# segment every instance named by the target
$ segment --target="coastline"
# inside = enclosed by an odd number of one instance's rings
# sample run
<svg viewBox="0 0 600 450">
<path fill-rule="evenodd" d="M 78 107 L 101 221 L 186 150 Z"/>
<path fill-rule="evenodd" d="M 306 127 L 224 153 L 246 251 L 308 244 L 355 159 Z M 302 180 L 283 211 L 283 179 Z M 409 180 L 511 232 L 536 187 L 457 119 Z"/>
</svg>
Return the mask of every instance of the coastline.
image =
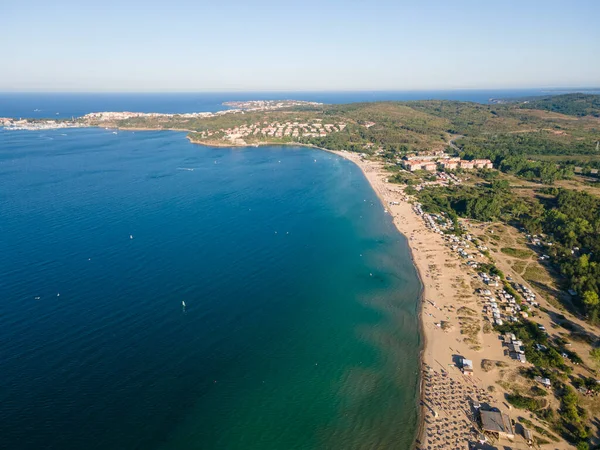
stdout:
<svg viewBox="0 0 600 450">
<path fill-rule="evenodd" d="M 413 441 L 413 446 L 421 440 L 425 430 L 423 395 L 423 364 L 428 362 L 425 357 L 429 337 L 424 325 L 424 309 L 425 299 L 428 293 L 424 275 L 426 270 L 416 257 L 415 251 L 418 251 L 410 237 L 410 233 L 414 233 L 414 228 L 418 228 L 423 232 L 428 232 L 420 218 L 416 214 L 409 203 L 396 197 L 404 197 L 399 188 L 395 192 L 394 199 L 386 198 L 382 184 L 387 181 L 387 174 L 380 163 L 363 161 L 359 154 L 345 151 L 338 151 L 296 142 L 284 143 L 277 143 L 263 142 L 258 145 L 288 145 L 312 148 L 334 154 L 354 163 L 361 171 L 376 194 L 382 205 L 392 216 L 393 223 L 398 231 L 406 238 L 412 262 L 415 268 L 421 285 L 417 309 L 418 325 L 421 341 L 419 352 L 419 367 L 418 390 L 416 398 L 418 415 L 417 420 L 417 427 Z M 187 136 L 190 143 L 203 146 L 226 147 L 255 147 L 251 144 L 225 143 L 216 145 L 206 142 L 196 141 Z M 400 205 L 390 205 L 389 201 L 399 201 Z M 400 218 L 408 220 L 404 223 Z"/>
<path fill-rule="evenodd" d="M 421 339 L 421 343 L 419 351 L 419 370 L 417 400 L 417 409 L 418 413 L 417 422 L 417 426 L 413 440 L 413 447 L 422 440 L 425 430 L 423 395 L 423 382 L 422 369 L 425 362 L 425 351 L 427 347 L 428 337 L 425 331 L 423 313 L 424 305 L 426 294 L 426 286 L 422 271 L 422 267 L 417 263 L 415 256 L 415 249 L 409 238 L 406 227 L 403 227 L 397 219 L 398 215 L 391 212 L 390 207 L 399 205 L 389 205 L 389 200 L 387 201 L 374 179 L 378 175 L 382 175 L 381 171 L 383 168 L 379 167 L 377 172 L 367 171 L 368 165 L 363 162 L 358 154 L 344 151 L 337 151 L 314 147 L 314 148 L 332 153 L 354 163 L 361 171 L 378 197 L 384 208 L 392 214 L 392 220 L 398 232 L 406 238 L 411 259 L 414 266 L 421 286 L 417 306 L 418 327 Z M 415 222 L 421 220 L 410 207 L 402 210 L 409 209 L 410 218 Z M 403 202 L 404 205 L 410 205 L 406 202 Z"/>
<path fill-rule="evenodd" d="M 464 322 L 479 316 L 480 307 L 473 283 L 473 276 L 455 252 L 451 252 L 447 243 L 441 235 L 430 230 L 404 194 L 402 186 L 386 181 L 390 175 L 381 162 L 365 160 L 357 153 L 326 150 L 355 163 L 359 168 L 392 218 L 397 229 L 407 240 L 411 257 L 421 283 L 418 310 L 419 329 L 421 340 L 417 402 L 418 419 L 412 448 L 421 449 L 429 448 L 442 449 L 464 445 L 464 442 L 474 440 L 470 430 L 478 428 L 473 421 L 469 399 L 475 399 L 483 403 L 498 405 L 505 403 L 503 393 L 497 387 L 497 381 L 502 375 L 496 370 L 489 371 L 479 370 L 485 359 L 502 361 L 505 355 L 496 334 L 483 332 L 479 318 L 475 319 L 479 329 L 473 336 L 463 329 Z M 459 361 L 463 358 L 471 360 L 476 373 L 466 376 L 459 367 Z M 520 443 L 511 441 L 512 448 L 528 448 Z"/>
<path fill-rule="evenodd" d="M 494 337 L 497 333 L 480 325 L 489 325 L 486 311 L 481 316 L 481 310 L 485 305 L 480 296 L 473 294 L 482 285 L 475 274 L 456 253 L 456 246 L 452 247 L 448 235 L 442 237 L 427 226 L 421 211 L 413 206 L 403 192 L 403 186 L 386 181 L 392 173 L 379 161 L 370 161 L 353 152 L 329 150 L 315 145 L 290 141 L 286 142 L 265 141 L 257 142 L 246 142 L 242 139 L 196 140 L 194 131 L 182 128 L 134 127 L 120 127 L 114 124 L 111 130 L 136 131 L 168 131 L 185 132 L 189 143 L 232 150 L 243 147 L 276 146 L 306 147 L 332 153 L 356 164 L 386 210 L 391 216 L 395 227 L 406 239 L 411 260 L 421 283 L 415 308 L 419 337 L 417 353 L 420 372 L 417 379 L 411 378 L 417 415 L 412 410 L 414 439 L 412 447 L 439 449 L 439 433 L 434 428 L 444 427 L 443 421 L 452 420 L 449 405 L 441 406 L 432 390 L 450 387 L 431 380 L 453 379 L 464 385 L 465 391 L 475 394 L 475 400 L 488 399 L 504 410 L 513 410 L 497 390 L 511 391 L 501 380 L 505 375 L 512 375 L 509 370 L 518 371 L 518 366 L 497 351 L 500 345 Z M 473 360 L 475 370 L 472 376 L 464 376 L 460 368 L 462 363 L 461 358 Z M 479 327 L 472 340 L 468 331 L 463 334 L 463 319 L 478 323 Z M 489 358 L 492 363 L 497 362 L 510 369 L 483 368 L 484 358 Z M 513 267 L 503 259 L 496 264 L 506 273 L 512 273 Z M 478 233 L 469 221 L 464 220 L 466 233 Z M 484 256 L 475 252 L 474 256 L 477 261 Z M 90 128 L 105 128 L 99 125 L 85 125 Z M 461 239 L 461 245 L 470 246 L 466 240 Z M 478 394 L 485 389 L 487 396 Z M 434 444 L 428 447 L 426 443 L 432 444 L 432 431 Z M 544 324 L 551 328 L 543 316 Z M 451 139 L 447 145 L 454 147 Z M 440 412 L 442 419 L 437 419 Z"/>
<path fill-rule="evenodd" d="M 460 417 L 462 430 L 466 418 L 469 423 L 470 401 L 464 401 L 470 398 L 480 402 L 497 405 L 504 409 L 513 409 L 505 401 L 499 380 L 504 376 L 505 370 L 494 369 L 482 370 L 484 360 L 499 361 L 507 359 L 496 333 L 482 330 L 480 325 L 473 342 L 467 333 L 463 334 L 461 316 L 475 314 L 481 326 L 481 301 L 474 293 L 476 286 L 472 281 L 476 276 L 450 248 L 447 240 L 427 227 L 423 217 L 413 207 L 404 193 L 401 185 L 388 182 L 389 173 L 382 162 L 364 159 L 358 153 L 325 149 L 314 145 L 295 142 L 262 142 L 254 144 L 239 142 L 224 141 L 220 143 L 195 141 L 189 135 L 185 136 L 190 143 L 210 147 L 233 148 L 267 146 L 289 146 L 306 147 L 331 153 L 354 163 L 360 170 L 391 217 L 395 227 L 406 238 L 410 256 L 421 285 L 418 297 L 417 311 L 418 329 L 420 338 L 417 389 L 415 396 L 417 418 L 411 448 L 422 449 L 445 449 L 454 439 L 457 430 L 447 423 Z M 126 131 L 164 131 L 191 132 L 184 129 L 117 127 L 110 128 Z M 476 372 L 470 376 L 464 375 L 459 367 L 460 358 L 470 359 Z M 516 442 L 510 441 L 512 448 L 520 449 L 528 448 Z M 459 390 L 460 401 L 455 400 L 454 389 Z M 565 448 L 562 443 L 554 445 L 556 449 Z M 452 395 L 446 395 L 446 391 L 452 391 Z M 461 312 L 464 308 L 472 312 Z M 103 128 L 98 125 L 89 128 Z M 465 442 L 464 432 L 461 442 Z"/>
<path fill-rule="evenodd" d="M 381 163 L 363 160 L 359 154 L 345 151 L 336 151 L 298 142 L 278 143 L 263 142 L 258 145 L 288 145 L 312 148 L 334 154 L 354 163 L 361 171 L 376 194 L 382 205 L 392 216 L 393 223 L 398 231 L 406 238 L 412 262 L 416 270 L 421 286 L 417 309 L 418 325 L 421 341 L 419 352 L 419 364 L 418 391 L 416 397 L 416 407 L 418 412 L 417 423 L 412 447 L 421 441 L 425 431 L 424 397 L 423 382 L 423 368 L 425 364 L 433 365 L 434 359 L 427 356 L 427 351 L 431 337 L 425 326 L 425 299 L 432 294 L 427 288 L 426 279 L 429 275 L 423 259 L 417 257 L 418 248 L 412 238 L 415 232 L 429 233 L 422 220 L 413 210 L 411 204 L 407 202 L 398 185 L 395 190 L 391 190 L 386 186 L 388 174 Z M 251 144 L 231 143 L 224 143 L 217 145 L 207 142 L 196 141 L 187 136 L 190 143 L 204 146 L 225 147 L 237 148 L 242 147 L 255 147 Z M 444 249 L 442 240 L 437 247 Z M 392 201 L 399 204 L 391 205 Z"/>
</svg>

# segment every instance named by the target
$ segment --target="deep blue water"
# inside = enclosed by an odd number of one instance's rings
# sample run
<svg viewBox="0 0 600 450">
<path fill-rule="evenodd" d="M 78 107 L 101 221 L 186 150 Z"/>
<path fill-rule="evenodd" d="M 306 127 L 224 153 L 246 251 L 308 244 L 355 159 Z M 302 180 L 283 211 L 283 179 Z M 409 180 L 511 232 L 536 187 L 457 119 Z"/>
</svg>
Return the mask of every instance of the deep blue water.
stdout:
<svg viewBox="0 0 600 450">
<path fill-rule="evenodd" d="M 415 432 L 419 345 L 417 308 L 420 286 L 405 243 L 357 167 L 329 153 L 303 148 L 264 147 L 247 149 L 208 148 L 190 144 L 180 132 L 119 132 L 118 136 L 101 129 L 0 131 L 0 387 L 0 447 L 12 449 L 258 449 L 263 450 L 300 449 L 409 448 Z"/>
<path fill-rule="evenodd" d="M 486 103 L 492 98 L 513 98 L 538 95 L 548 95 L 549 91 L 541 89 L 514 89 L 512 90 L 457 90 L 435 91 L 370 91 L 348 92 L 247 92 L 211 93 L 157 93 L 153 94 L 101 93 L 94 94 L 68 93 L 0 93 L 0 117 L 34 117 L 39 118 L 80 116 L 91 112 L 110 111 L 157 112 L 164 113 L 211 112 L 225 109 L 222 103 L 226 101 L 293 99 L 333 104 L 359 102 L 382 101 L 398 101 L 438 99 L 468 101 Z M 573 92 L 567 90 L 554 93 Z"/>
</svg>

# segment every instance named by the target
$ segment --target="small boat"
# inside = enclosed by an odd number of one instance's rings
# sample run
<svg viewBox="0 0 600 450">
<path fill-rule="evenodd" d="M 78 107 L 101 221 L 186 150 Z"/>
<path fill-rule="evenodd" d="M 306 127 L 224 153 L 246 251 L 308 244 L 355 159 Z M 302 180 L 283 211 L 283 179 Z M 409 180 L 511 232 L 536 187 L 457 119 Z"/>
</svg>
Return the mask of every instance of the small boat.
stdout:
<svg viewBox="0 0 600 450">
<path fill-rule="evenodd" d="M 133 235 L 130 235 L 130 239 L 133 239 Z"/>
<path fill-rule="evenodd" d="M 113 131 L 112 134 L 116 135 L 119 134 L 115 131 Z"/>
<path fill-rule="evenodd" d="M 57 293 L 57 297 L 60 297 L 60 293 Z"/>
<path fill-rule="evenodd" d="M 185 307 L 186 307 L 186 305 L 185 301 L 182 301 L 182 306 Z"/>
</svg>

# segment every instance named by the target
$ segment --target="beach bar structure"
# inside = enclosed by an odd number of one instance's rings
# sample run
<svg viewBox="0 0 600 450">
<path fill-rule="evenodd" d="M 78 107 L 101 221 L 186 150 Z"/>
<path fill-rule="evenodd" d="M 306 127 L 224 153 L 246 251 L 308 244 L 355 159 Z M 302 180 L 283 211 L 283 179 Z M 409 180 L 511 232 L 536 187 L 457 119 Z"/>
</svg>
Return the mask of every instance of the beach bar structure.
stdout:
<svg viewBox="0 0 600 450">
<path fill-rule="evenodd" d="M 493 433 L 501 437 L 512 439 L 515 437 L 513 428 L 509 416 L 498 411 L 484 411 L 480 410 L 480 417 L 482 428 L 484 432 Z"/>
<path fill-rule="evenodd" d="M 465 375 L 469 375 L 473 374 L 473 362 L 470 360 L 463 358 L 462 361 L 462 370 Z"/>
</svg>

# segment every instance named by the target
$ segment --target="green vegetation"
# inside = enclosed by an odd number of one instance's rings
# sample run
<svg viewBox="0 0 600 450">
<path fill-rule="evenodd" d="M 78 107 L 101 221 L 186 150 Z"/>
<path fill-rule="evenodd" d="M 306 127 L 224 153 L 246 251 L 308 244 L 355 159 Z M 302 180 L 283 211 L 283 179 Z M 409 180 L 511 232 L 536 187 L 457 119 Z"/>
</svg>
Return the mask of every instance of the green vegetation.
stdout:
<svg viewBox="0 0 600 450">
<path fill-rule="evenodd" d="M 555 369 L 533 367 L 526 369 L 522 369 L 523 376 L 532 379 L 538 376 L 551 379 L 552 385 L 556 387 L 556 393 L 561 403 L 559 414 L 555 414 L 554 410 L 546 407 L 546 403 L 543 399 L 516 394 L 507 394 L 507 401 L 518 408 L 529 410 L 537 416 L 551 425 L 553 429 L 562 435 L 565 439 L 577 444 L 588 441 L 591 430 L 586 424 L 587 415 L 580 405 L 576 391 L 572 387 L 562 383 L 560 375 Z M 590 389 L 600 389 L 595 379 L 591 378 L 575 379 L 572 383 L 578 388 L 583 386 Z M 551 434 L 535 428 L 537 432 L 548 437 L 552 438 Z M 522 422 L 531 427 L 533 423 L 521 418 Z M 538 391 L 534 388 L 530 392 L 534 394 Z"/>
<path fill-rule="evenodd" d="M 547 402 L 531 397 L 524 396 L 519 394 L 507 394 L 506 399 L 509 403 L 518 408 L 528 410 L 532 412 L 538 411 L 544 407 Z"/>
<path fill-rule="evenodd" d="M 579 388 L 585 389 L 591 392 L 596 392 L 594 393 L 600 392 L 600 385 L 595 378 L 591 377 L 586 377 L 584 378 L 577 378 L 573 380 L 573 386 L 577 389 L 581 389 Z"/>
<path fill-rule="evenodd" d="M 468 159 L 481 158 L 489 158 L 503 172 L 531 181 L 538 181 L 545 184 L 552 184 L 558 180 L 572 178 L 574 173 L 574 168 L 570 164 L 559 168 L 554 161 L 543 161 L 529 159 L 538 154 L 549 155 L 596 154 L 595 143 L 591 137 L 586 141 L 564 142 L 559 140 L 553 135 L 546 131 L 540 131 L 535 133 L 466 137 L 456 142 L 461 148 L 461 156 Z"/>
<path fill-rule="evenodd" d="M 534 255 L 531 251 L 506 247 L 499 249 L 504 253 L 510 256 L 522 259 L 526 259 L 529 258 Z"/>
<path fill-rule="evenodd" d="M 596 365 L 600 368 L 600 348 L 595 348 L 590 351 L 590 356 Z"/>
<path fill-rule="evenodd" d="M 521 417 L 519 417 L 519 421 L 529 428 L 533 429 L 538 433 L 543 436 L 550 438 L 551 440 L 555 442 L 559 442 L 559 438 L 558 438 L 549 432 L 545 429 L 541 427 L 536 425 L 531 421 L 525 418 Z M 542 444 L 542 440 L 538 439 L 538 444 Z M 549 440 L 544 442 L 549 443 Z"/>
<path fill-rule="evenodd" d="M 213 117 L 190 118 L 181 116 L 133 118 L 117 122 L 116 126 L 189 130 L 194 141 L 212 143 L 223 138 L 224 134 L 218 131 L 254 123 L 301 122 L 322 121 L 326 123 L 344 122 L 348 125 L 343 130 L 316 137 L 279 137 L 254 135 L 244 138 L 248 144 L 261 142 L 280 143 L 297 142 L 334 150 L 343 150 L 380 155 L 386 160 L 393 163 L 408 153 L 429 150 L 443 150 L 452 138 L 461 135 L 456 141 L 461 156 L 467 158 L 491 158 L 502 171 L 526 179 L 549 183 L 573 176 L 573 161 L 564 160 L 559 168 L 554 161 L 542 160 L 547 156 L 590 156 L 585 169 L 594 167 L 600 153 L 597 149 L 599 123 L 586 117 L 575 118 L 557 115 L 546 111 L 567 110 L 568 104 L 577 117 L 595 113 L 600 96 L 551 96 L 554 106 L 546 106 L 546 99 L 528 103 L 529 109 L 522 109 L 522 104 L 486 105 L 466 102 L 440 101 L 356 103 L 339 105 L 306 106 L 267 111 L 252 111 L 241 114 L 226 114 Z M 203 139 L 194 132 L 213 131 L 213 136 Z M 493 170 L 481 173 L 489 181 L 495 176 Z"/>
<path fill-rule="evenodd" d="M 417 195 L 424 209 L 430 212 L 445 212 L 451 216 L 455 215 L 483 221 L 499 220 L 507 223 L 520 224 L 533 234 L 545 233 L 550 244 L 543 249 L 552 259 L 559 271 L 564 277 L 564 290 L 572 289 L 579 294 L 572 302 L 586 313 L 590 322 L 595 323 L 600 315 L 600 212 L 600 199 L 582 191 L 559 189 L 544 190 L 537 198 L 526 198 L 518 196 L 499 181 L 495 180 L 490 184 L 476 186 L 426 187 Z M 515 264 L 514 268 L 518 273 L 524 270 L 523 277 L 532 282 L 546 282 L 549 276 L 538 267 Z M 505 247 L 500 250 L 510 256 L 521 258 L 532 256 L 531 252 Z"/>
<path fill-rule="evenodd" d="M 461 186 L 457 188 L 425 187 L 419 195 L 419 200 L 428 212 L 443 212 L 482 221 L 502 220 L 507 221 L 524 217 L 530 208 L 523 199 L 517 197 L 501 182 L 495 181 L 486 186 Z"/>
<path fill-rule="evenodd" d="M 520 107 L 526 109 L 536 109 L 549 111 L 557 113 L 581 117 L 588 115 L 600 117 L 600 97 L 596 95 L 578 93 L 555 96 L 537 97 L 529 99 L 526 103 L 522 103 Z"/>
<path fill-rule="evenodd" d="M 555 368 L 564 371 L 568 369 L 562 356 L 558 349 L 553 344 L 549 342 L 546 333 L 538 328 L 538 327 L 534 322 L 525 320 L 515 323 L 502 325 L 496 328 L 502 332 L 513 332 L 517 338 L 523 342 L 527 360 L 536 366 L 536 368 L 547 369 Z M 548 348 L 545 350 L 538 350 L 535 346 L 535 344 L 543 345 Z"/>
<path fill-rule="evenodd" d="M 561 189 L 555 198 L 554 207 L 549 208 L 541 220 L 544 231 L 553 236 L 555 241 L 553 246 L 547 251 L 559 265 L 561 272 L 567 277 L 572 288 L 579 294 L 579 306 L 587 312 L 590 322 L 596 322 L 600 309 L 598 294 L 600 286 L 600 200 L 585 192 L 565 190 Z"/>
<path fill-rule="evenodd" d="M 505 278 L 504 273 L 493 264 L 491 263 L 479 263 L 478 269 L 481 273 L 482 272 L 486 273 L 492 276 L 498 276 L 502 279 L 504 279 Z"/>
<path fill-rule="evenodd" d="M 543 268 L 537 266 L 529 265 L 525 270 L 523 274 L 524 279 L 530 282 L 545 282 L 548 278 L 547 274 L 544 272 Z"/>
<path fill-rule="evenodd" d="M 561 429 L 563 435 L 570 441 L 578 444 L 582 443 L 586 443 L 591 435 L 591 431 L 589 427 L 585 425 L 585 412 L 578 404 L 578 398 L 576 392 L 572 387 L 565 385 L 562 391 L 559 395 L 561 401 L 560 420 L 557 425 L 557 429 Z"/>
</svg>

